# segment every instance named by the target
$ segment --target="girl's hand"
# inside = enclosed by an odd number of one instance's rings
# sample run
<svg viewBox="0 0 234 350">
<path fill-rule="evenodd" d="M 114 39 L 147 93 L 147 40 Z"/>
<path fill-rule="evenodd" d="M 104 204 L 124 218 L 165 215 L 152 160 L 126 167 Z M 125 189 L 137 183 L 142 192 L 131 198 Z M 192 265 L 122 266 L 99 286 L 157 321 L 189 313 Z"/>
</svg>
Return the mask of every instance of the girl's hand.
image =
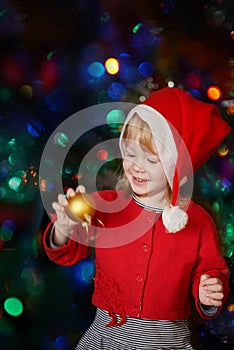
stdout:
<svg viewBox="0 0 234 350">
<path fill-rule="evenodd" d="M 68 204 L 67 199 L 75 195 L 75 193 L 85 193 L 85 189 L 84 186 L 78 186 L 75 191 L 71 188 L 67 189 L 66 197 L 62 194 L 58 194 L 58 201 L 52 203 L 52 206 L 55 211 L 57 216 L 57 220 L 55 221 L 54 225 L 56 229 L 56 233 L 57 237 L 61 233 L 66 236 L 68 236 L 71 232 L 73 229 L 79 222 L 76 222 L 70 219 L 66 213 L 65 209 Z"/>
<path fill-rule="evenodd" d="M 221 280 L 215 277 L 211 277 L 210 275 L 206 274 L 205 274 L 201 276 L 199 288 L 199 297 L 200 301 L 203 305 L 212 306 L 218 306 L 218 307 L 222 305 L 222 300 L 224 297 L 223 288 Z"/>
</svg>

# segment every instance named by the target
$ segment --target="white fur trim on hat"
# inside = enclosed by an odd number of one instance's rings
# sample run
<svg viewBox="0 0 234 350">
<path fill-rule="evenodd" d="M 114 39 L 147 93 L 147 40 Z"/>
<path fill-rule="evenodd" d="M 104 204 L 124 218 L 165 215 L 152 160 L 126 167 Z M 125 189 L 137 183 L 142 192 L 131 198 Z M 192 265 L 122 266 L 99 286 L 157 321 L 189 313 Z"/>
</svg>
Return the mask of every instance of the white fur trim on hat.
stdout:
<svg viewBox="0 0 234 350">
<path fill-rule="evenodd" d="M 169 233 L 174 233 L 179 231 L 183 229 L 186 225 L 188 221 L 188 216 L 186 212 L 179 208 L 179 206 L 175 206 L 169 205 L 164 208 L 162 215 L 162 220 L 165 227 Z"/>
</svg>

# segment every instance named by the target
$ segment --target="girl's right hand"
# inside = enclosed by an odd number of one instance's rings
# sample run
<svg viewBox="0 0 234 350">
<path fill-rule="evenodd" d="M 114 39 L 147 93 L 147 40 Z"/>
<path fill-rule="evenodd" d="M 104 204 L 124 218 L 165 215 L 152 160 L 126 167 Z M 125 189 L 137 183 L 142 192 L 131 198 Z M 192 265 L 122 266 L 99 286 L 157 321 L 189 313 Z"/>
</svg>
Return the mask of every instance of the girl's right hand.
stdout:
<svg viewBox="0 0 234 350">
<path fill-rule="evenodd" d="M 60 233 L 68 237 L 71 232 L 72 232 L 73 228 L 79 224 L 79 221 L 76 222 L 69 218 L 67 214 L 65 209 L 68 204 L 67 198 L 73 197 L 76 193 L 85 193 L 85 187 L 80 185 L 76 188 L 75 192 L 72 188 L 67 189 L 66 197 L 62 194 L 58 194 L 58 201 L 52 203 L 52 206 L 56 213 L 57 217 L 56 222 L 55 220 L 54 224 L 56 231 L 56 232 L 57 237 Z M 82 222 L 81 220 L 80 223 Z"/>
</svg>

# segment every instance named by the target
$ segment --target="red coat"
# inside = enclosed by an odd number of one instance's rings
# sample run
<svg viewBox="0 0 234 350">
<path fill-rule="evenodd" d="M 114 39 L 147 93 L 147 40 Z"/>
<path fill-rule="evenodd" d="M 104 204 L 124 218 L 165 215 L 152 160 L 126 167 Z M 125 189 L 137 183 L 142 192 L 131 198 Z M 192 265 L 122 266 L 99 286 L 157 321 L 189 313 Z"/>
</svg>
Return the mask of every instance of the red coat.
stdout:
<svg viewBox="0 0 234 350">
<path fill-rule="evenodd" d="M 228 269 L 224 259 L 221 254 L 217 232 L 214 223 L 209 215 L 203 208 L 192 202 L 187 211 L 189 218 L 187 226 L 182 230 L 173 234 L 166 232 L 160 217 L 155 221 L 156 213 L 141 208 L 134 200 L 130 199 L 125 207 L 114 213 L 107 214 L 105 209 L 97 215 L 106 228 L 114 228 L 112 240 L 116 237 L 122 237 L 136 233 L 138 238 L 124 245 L 108 248 L 96 247 L 96 275 L 94 281 L 95 286 L 92 301 L 97 307 L 107 310 L 113 318 L 111 325 L 115 324 L 115 314 L 120 314 L 124 323 L 125 315 L 142 318 L 158 320 L 177 320 L 187 318 L 191 312 L 191 295 L 193 295 L 198 312 L 204 318 L 210 318 L 201 311 L 199 304 L 198 291 L 201 275 L 206 274 L 220 278 L 223 284 L 225 300 L 229 291 L 228 282 L 229 284 Z M 72 238 L 65 245 L 55 249 L 50 248 L 48 241 L 52 223 L 49 224 L 44 236 L 44 244 L 47 255 L 53 261 L 60 265 L 68 266 L 76 263 L 90 254 L 90 247 L 77 243 L 76 238 L 77 233 L 75 229 Z M 101 195 L 108 203 L 107 209 L 116 198 L 116 191 L 102 191 Z M 145 233 L 139 236 L 138 230 Z M 94 196 L 98 202 L 97 192 Z"/>
</svg>

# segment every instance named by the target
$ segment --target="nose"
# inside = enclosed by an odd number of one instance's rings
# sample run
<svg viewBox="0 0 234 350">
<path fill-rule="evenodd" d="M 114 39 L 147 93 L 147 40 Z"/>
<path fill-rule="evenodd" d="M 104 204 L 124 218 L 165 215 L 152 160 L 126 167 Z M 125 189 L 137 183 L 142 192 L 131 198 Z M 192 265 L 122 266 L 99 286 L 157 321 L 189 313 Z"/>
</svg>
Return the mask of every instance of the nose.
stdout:
<svg viewBox="0 0 234 350">
<path fill-rule="evenodd" d="M 135 160 L 132 164 L 132 166 L 133 170 L 137 172 L 141 172 L 144 173 L 145 171 L 144 164 L 142 162 Z"/>
</svg>

